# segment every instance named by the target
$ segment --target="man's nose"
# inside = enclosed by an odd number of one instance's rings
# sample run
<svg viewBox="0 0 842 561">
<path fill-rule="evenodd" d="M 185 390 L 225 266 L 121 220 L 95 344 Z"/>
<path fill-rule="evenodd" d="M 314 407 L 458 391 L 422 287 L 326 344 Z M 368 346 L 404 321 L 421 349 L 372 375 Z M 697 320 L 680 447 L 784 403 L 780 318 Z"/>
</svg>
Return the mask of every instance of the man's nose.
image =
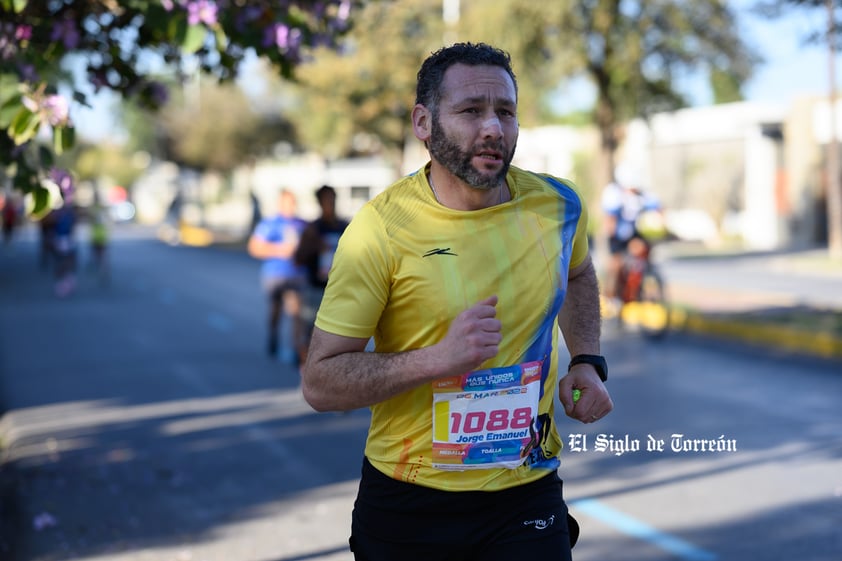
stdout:
<svg viewBox="0 0 842 561">
<path fill-rule="evenodd" d="M 483 121 L 481 130 L 484 137 L 489 137 L 498 138 L 502 136 L 502 127 L 498 115 L 492 115 Z"/>
</svg>

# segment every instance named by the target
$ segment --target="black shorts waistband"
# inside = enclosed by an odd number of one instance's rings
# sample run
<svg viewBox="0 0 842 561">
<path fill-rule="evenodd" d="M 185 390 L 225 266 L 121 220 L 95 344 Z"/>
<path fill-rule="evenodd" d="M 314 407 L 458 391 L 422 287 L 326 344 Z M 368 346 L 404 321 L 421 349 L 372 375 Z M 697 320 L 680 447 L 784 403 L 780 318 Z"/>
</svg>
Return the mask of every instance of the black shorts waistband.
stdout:
<svg viewBox="0 0 842 561">
<path fill-rule="evenodd" d="M 555 470 L 537 480 L 513 487 L 497 490 L 448 491 L 414 484 L 391 478 L 373 466 L 368 458 L 364 457 L 358 500 L 373 503 L 379 506 L 398 503 L 410 504 L 416 509 L 435 512 L 446 505 L 450 508 L 458 508 L 460 504 L 467 510 L 473 511 L 507 500 L 514 500 L 515 495 L 520 501 L 533 495 L 545 494 L 549 491 L 561 492 L 562 482 Z M 458 501 L 453 500 L 458 494 Z"/>
</svg>

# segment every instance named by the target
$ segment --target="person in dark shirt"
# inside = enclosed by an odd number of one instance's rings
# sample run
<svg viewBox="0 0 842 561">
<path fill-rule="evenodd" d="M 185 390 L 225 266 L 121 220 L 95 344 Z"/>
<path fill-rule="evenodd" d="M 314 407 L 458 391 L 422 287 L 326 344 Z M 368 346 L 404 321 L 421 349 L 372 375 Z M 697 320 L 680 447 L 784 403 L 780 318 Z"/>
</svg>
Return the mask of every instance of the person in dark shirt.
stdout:
<svg viewBox="0 0 842 561">
<path fill-rule="evenodd" d="M 320 217 L 308 224 L 303 233 L 295 255 L 295 262 L 305 268 L 307 282 L 302 300 L 301 319 L 301 340 L 297 342 L 300 364 L 304 363 L 316 315 L 324 293 L 333 259 L 339 240 L 349 222 L 336 215 L 336 190 L 328 185 L 324 185 L 315 192 L 321 211 Z"/>
</svg>

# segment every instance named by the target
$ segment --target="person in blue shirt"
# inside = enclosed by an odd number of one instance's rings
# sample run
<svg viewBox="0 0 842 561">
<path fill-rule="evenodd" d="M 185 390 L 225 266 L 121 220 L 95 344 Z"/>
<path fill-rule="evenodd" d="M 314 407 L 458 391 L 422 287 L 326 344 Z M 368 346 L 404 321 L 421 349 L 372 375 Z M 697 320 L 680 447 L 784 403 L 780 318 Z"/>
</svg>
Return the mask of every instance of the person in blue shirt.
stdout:
<svg viewBox="0 0 842 561">
<path fill-rule="evenodd" d="M 54 263 L 55 285 L 55 294 L 62 298 L 69 296 L 76 290 L 77 244 L 76 240 L 77 210 L 70 195 L 64 197 L 64 203 L 58 208 L 53 210 L 43 219 L 49 232 L 49 250 Z"/>
<path fill-rule="evenodd" d="M 298 246 L 301 235 L 307 223 L 296 215 L 297 209 L 297 202 L 295 194 L 284 188 L 278 195 L 276 213 L 263 219 L 258 223 L 249 239 L 247 249 L 252 257 L 262 260 L 261 277 L 262 286 L 269 299 L 268 338 L 267 348 L 269 355 L 273 357 L 278 355 L 282 330 L 281 321 L 285 315 L 291 322 L 293 341 L 299 340 L 300 322 L 300 293 L 305 280 L 303 268 L 295 263 L 294 254 Z"/>
</svg>

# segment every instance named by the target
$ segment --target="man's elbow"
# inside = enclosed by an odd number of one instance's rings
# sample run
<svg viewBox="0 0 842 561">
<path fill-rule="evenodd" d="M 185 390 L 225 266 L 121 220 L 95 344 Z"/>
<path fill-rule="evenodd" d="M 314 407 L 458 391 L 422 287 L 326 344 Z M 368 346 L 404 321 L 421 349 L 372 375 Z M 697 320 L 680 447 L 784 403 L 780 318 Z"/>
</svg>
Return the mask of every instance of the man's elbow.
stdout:
<svg viewBox="0 0 842 561">
<path fill-rule="evenodd" d="M 301 385 L 302 394 L 306 402 L 317 412 L 327 412 L 334 409 L 329 401 L 329 397 L 325 392 L 320 390 L 317 384 L 313 384 L 309 377 L 303 371 Z"/>
<path fill-rule="evenodd" d="M 263 254 L 261 246 L 259 242 L 252 237 L 247 244 L 247 251 L 250 256 L 254 258 L 259 259 L 263 258 Z"/>
</svg>

